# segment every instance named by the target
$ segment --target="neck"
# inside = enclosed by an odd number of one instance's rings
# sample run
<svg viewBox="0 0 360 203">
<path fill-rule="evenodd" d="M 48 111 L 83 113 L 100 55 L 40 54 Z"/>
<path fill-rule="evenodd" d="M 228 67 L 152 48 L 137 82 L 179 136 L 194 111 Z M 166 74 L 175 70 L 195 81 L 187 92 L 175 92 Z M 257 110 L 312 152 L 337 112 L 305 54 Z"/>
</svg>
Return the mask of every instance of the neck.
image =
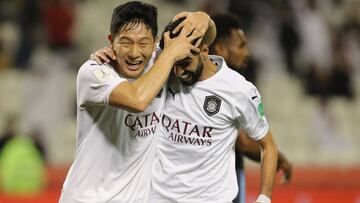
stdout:
<svg viewBox="0 0 360 203">
<path fill-rule="evenodd" d="M 203 59 L 205 59 L 203 63 L 204 66 L 201 74 L 199 78 L 199 81 L 202 81 L 207 79 L 211 77 L 217 73 L 217 69 L 218 69 L 216 65 L 212 62 L 208 56 L 207 56 Z"/>
</svg>

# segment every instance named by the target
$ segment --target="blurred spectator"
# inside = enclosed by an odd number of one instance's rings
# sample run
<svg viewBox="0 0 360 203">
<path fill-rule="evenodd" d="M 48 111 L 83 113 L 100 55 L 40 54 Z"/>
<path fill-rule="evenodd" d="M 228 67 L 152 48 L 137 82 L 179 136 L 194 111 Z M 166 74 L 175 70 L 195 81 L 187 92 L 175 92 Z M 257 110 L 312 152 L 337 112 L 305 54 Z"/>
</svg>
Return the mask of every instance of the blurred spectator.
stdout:
<svg viewBox="0 0 360 203">
<path fill-rule="evenodd" d="M 45 187 L 45 166 L 43 161 L 40 155 L 35 146 L 30 138 L 22 136 L 17 136 L 7 141 L 4 147 L 0 153 L 0 184 L 1 188 L 4 192 L 13 194 L 18 195 L 31 195 L 40 191 Z"/>
<path fill-rule="evenodd" d="M 346 58 L 354 69 L 357 67 L 357 70 L 353 70 L 354 74 L 355 72 L 360 70 L 360 15 L 360 2 L 358 1 L 352 1 L 344 12 L 345 14 L 345 20 L 342 26 L 341 28 L 340 26 L 340 31 L 342 31 L 342 40 L 344 44 L 344 50 Z"/>
<path fill-rule="evenodd" d="M 6 120 L 5 125 L 5 129 L 3 133 L 1 134 L 0 139 L 0 153 L 8 141 L 15 137 L 16 131 L 16 117 L 14 116 L 9 116 Z"/>
<path fill-rule="evenodd" d="M 43 138 L 41 132 L 40 134 L 40 130 L 34 129 L 29 135 L 29 136 L 33 142 L 33 143 L 38 151 L 41 157 L 44 161 L 46 164 L 47 160 L 47 155 L 45 147 L 43 143 Z"/>
<path fill-rule="evenodd" d="M 11 140 L 17 137 L 18 130 L 17 129 L 17 117 L 15 116 L 9 116 L 6 121 L 5 125 L 5 129 L 3 133 L 1 134 L 0 139 L 0 153 Z M 46 160 L 46 152 L 42 141 L 41 138 L 40 132 L 37 130 L 33 130 L 29 136 L 31 139 L 35 147 L 44 161 Z"/>
<path fill-rule="evenodd" d="M 43 16 L 44 27 L 46 31 L 48 39 L 48 43 L 51 48 L 55 50 L 67 49 L 72 47 L 73 43 L 72 35 L 72 31 L 74 23 L 75 13 L 74 8 L 73 1 L 65 0 L 50 0 L 45 3 L 43 10 Z"/>
<path fill-rule="evenodd" d="M 352 83 L 352 79 L 351 77 L 354 71 L 350 63 L 346 54 L 345 39 L 345 35 L 340 32 L 334 34 L 333 46 L 334 54 L 332 68 L 328 86 L 330 94 L 336 96 L 343 96 L 350 99 L 354 97 L 354 92 Z"/>
<path fill-rule="evenodd" d="M 222 1 L 210 0 L 206 0 L 202 6 L 202 10 L 210 14 L 225 13 L 230 13 L 238 17 L 239 23 L 245 32 L 250 29 L 252 23 L 254 18 L 255 18 L 255 14 L 253 10 L 257 1 L 246 1 L 226 0 Z M 245 77 L 249 81 L 256 85 L 257 73 L 257 69 L 258 65 L 256 60 L 250 55 L 247 60 L 247 68 L 237 69 L 237 71 Z M 227 64 L 231 67 L 235 66 L 232 64 Z"/>
<path fill-rule="evenodd" d="M 36 44 L 36 37 L 37 27 L 39 24 L 40 16 L 39 18 L 40 8 L 40 0 L 20 0 L 19 3 L 20 8 L 18 12 L 18 24 L 20 32 L 19 42 L 17 51 L 16 56 L 16 67 L 23 70 L 27 69 L 28 67 L 31 56 Z"/>
<path fill-rule="evenodd" d="M 11 62 L 10 55 L 4 48 L 4 42 L 1 35 L 1 25 L 0 28 L 0 73 L 4 70 L 8 68 L 10 66 Z"/>
<path fill-rule="evenodd" d="M 300 37 L 296 28 L 295 25 L 297 25 L 292 8 L 286 0 L 283 5 L 279 6 L 278 11 L 280 24 L 279 25 L 279 38 L 280 46 L 281 46 L 285 61 L 286 68 L 288 72 L 292 75 L 292 74 L 296 74 L 295 59 L 295 54 L 296 54 L 300 44 Z"/>
<path fill-rule="evenodd" d="M 224 0 L 220 1 L 216 0 L 205 0 L 203 4 L 201 5 L 201 9 L 208 13 L 209 15 L 213 15 L 217 13 L 228 13 L 230 0 Z"/>
<path fill-rule="evenodd" d="M 6 122 L 6 128 L 3 134 L 0 138 L 0 189 L 7 193 L 19 195 L 29 195 L 41 191 L 45 186 L 46 177 L 45 170 L 45 163 L 42 154 L 44 154 L 42 145 L 36 140 L 32 140 L 33 137 L 19 136 L 17 135 L 16 128 L 17 118 L 13 116 L 8 118 Z"/>
<path fill-rule="evenodd" d="M 257 3 L 262 0 L 258 0 L 245 1 L 233 0 L 225 0 L 221 1 L 213 0 L 206 0 L 202 6 L 202 9 L 206 12 L 210 14 L 221 13 L 229 13 L 237 15 L 244 31 L 246 32 L 249 30 L 254 19 L 256 14 L 254 8 L 255 10 Z"/>
</svg>

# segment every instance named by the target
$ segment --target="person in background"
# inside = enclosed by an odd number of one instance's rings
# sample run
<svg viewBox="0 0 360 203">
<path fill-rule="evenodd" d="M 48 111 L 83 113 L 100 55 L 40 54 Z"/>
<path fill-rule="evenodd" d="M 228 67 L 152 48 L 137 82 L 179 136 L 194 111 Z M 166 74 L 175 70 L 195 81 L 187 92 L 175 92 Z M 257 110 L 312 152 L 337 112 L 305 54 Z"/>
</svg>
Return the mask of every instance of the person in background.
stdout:
<svg viewBox="0 0 360 203">
<path fill-rule="evenodd" d="M 209 54 L 222 56 L 229 67 L 230 68 L 240 73 L 247 68 L 247 62 L 250 54 L 247 45 L 247 39 L 245 34 L 241 27 L 240 22 L 235 15 L 227 14 L 214 14 L 210 17 L 214 22 L 217 28 L 217 35 L 215 41 L 209 48 Z M 246 191 L 245 183 L 243 154 L 248 158 L 255 161 L 260 162 L 261 158 L 261 151 L 257 143 L 248 136 L 244 130 L 241 130 L 237 139 L 236 150 L 236 168 L 239 190 L 238 195 L 234 202 L 239 203 L 245 203 Z M 284 175 L 282 182 L 284 184 L 291 182 L 292 169 L 292 165 L 282 153 L 278 151 L 278 170 L 283 171 Z"/>
</svg>

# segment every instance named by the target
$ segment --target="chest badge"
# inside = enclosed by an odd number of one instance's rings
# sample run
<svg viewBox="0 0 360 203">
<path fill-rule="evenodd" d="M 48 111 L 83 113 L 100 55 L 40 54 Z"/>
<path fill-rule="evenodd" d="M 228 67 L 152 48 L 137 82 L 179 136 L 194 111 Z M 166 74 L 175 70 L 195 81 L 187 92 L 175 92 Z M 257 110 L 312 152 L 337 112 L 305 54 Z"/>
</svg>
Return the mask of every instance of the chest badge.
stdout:
<svg viewBox="0 0 360 203">
<path fill-rule="evenodd" d="M 218 113 L 220 109 L 222 100 L 218 97 L 214 95 L 210 95 L 212 96 L 206 96 L 204 102 L 203 109 L 206 113 L 208 116 L 212 116 Z"/>
</svg>

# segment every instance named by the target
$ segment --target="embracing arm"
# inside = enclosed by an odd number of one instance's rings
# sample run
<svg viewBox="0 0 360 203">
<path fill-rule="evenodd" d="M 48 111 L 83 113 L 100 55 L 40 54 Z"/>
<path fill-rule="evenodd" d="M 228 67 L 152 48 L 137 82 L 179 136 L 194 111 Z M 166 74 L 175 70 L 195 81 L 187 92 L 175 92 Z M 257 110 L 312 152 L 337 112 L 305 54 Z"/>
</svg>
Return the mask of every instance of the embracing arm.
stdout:
<svg viewBox="0 0 360 203">
<path fill-rule="evenodd" d="M 109 102 L 111 105 L 136 111 L 144 111 L 153 99 L 159 92 L 167 79 L 170 71 L 175 62 L 186 57 L 194 57 L 191 52 L 199 53 L 198 44 L 192 45 L 191 43 L 196 39 L 204 37 L 205 33 L 210 33 L 206 39 L 209 40 L 214 40 L 216 35 L 216 30 L 215 25 L 207 14 L 200 12 L 184 12 L 187 17 L 178 27 L 182 28 L 181 33 L 178 37 L 171 39 L 169 37 L 169 33 L 165 33 L 165 45 L 164 49 L 152 67 L 150 71 L 149 71 L 138 79 L 132 82 L 123 82 L 113 89 L 110 95 Z M 114 60 L 117 57 L 111 47 L 106 47 L 90 55 L 91 59 L 95 60 L 99 63 L 106 62 L 110 62 L 110 58 Z M 212 31 L 206 32 L 210 26 L 212 27 Z"/>
</svg>

